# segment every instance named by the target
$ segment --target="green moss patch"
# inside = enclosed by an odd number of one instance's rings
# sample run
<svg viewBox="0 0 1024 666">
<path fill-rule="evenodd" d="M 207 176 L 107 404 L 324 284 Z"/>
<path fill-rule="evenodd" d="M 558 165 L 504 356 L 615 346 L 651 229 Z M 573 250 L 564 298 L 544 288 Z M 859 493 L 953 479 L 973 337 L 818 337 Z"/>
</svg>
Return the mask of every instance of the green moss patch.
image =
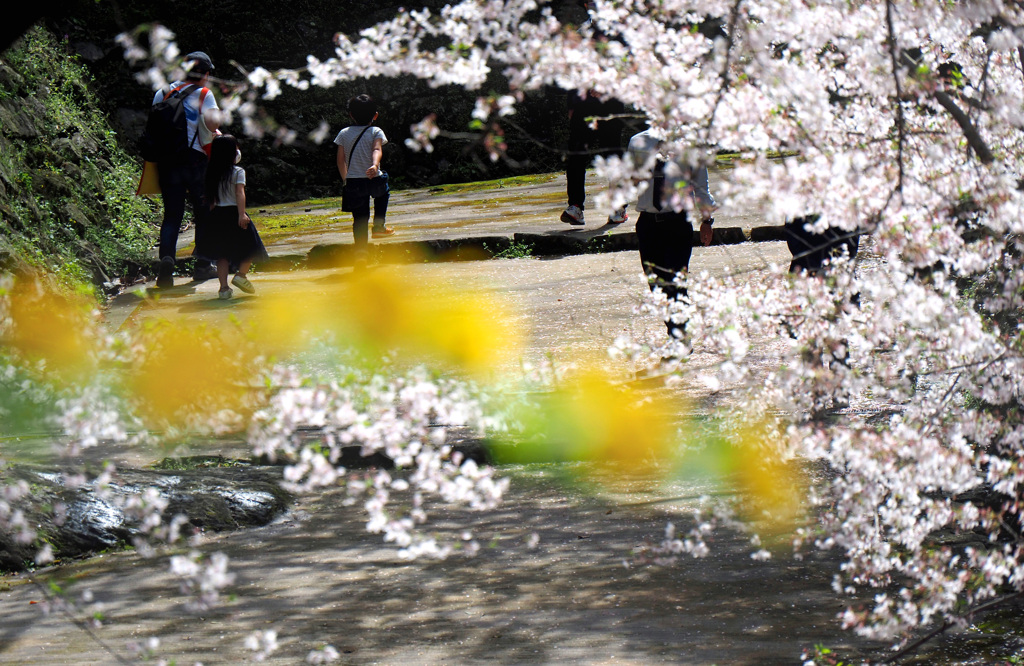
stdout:
<svg viewBox="0 0 1024 666">
<path fill-rule="evenodd" d="M 444 185 L 433 187 L 429 190 L 431 194 L 447 194 L 471 192 L 498 188 L 513 187 L 550 182 L 558 177 L 558 173 L 547 173 L 510 177 L 485 181 Z"/>
</svg>

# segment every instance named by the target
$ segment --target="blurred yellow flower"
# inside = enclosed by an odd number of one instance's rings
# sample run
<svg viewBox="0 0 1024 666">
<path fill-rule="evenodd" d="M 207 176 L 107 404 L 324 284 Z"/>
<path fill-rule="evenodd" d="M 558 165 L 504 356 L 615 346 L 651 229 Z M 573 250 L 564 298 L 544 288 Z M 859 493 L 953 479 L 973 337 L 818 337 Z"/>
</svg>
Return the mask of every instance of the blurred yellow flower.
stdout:
<svg viewBox="0 0 1024 666">
<path fill-rule="evenodd" d="M 415 281 L 403 278 L 409 271 L 378 271 L 357 274 L 349 281 L 314 290 L 306 288 L 301 292 L 282 293 L 260 300 L 258 340 L 276 350 L 293 349 L 309 336 L 331 332 L 341 341 L 376 357 L 394 351 L 413 360 L 445 363 L 457 369 L 480 374 L 492 370 L 499 361 L 519 353 L 520 339 L 516 329 L 517 320 L 493 298 L 472 290 L 457 292 L 418 273 Z"/>
<path fill-rule="evenodd" d="M 548 394 L 538 396 L 538 412 L 527 416 L 528 433 L 522 442 L 497 447 L 499 462 L 508 463 L 584 462 L 594 464 L 593 469 L 603 481 L 617 482 L 615 478 L 638 473 L 664 475 L 670 471 L 678 455 L 678 439 L 671 417 L 672 407 L 664 397 L 643 396 L 627 386 L 617 385 L 603 372 L 590 369 Z"/>
<path fill-rule="evenodd" d="M 60 380 L 88 371 L 95 366 L 94 344 L 95 338 L 93 310 L 95 306 L 87 297 L 62 293 L 34 276 L 23 276 L 16 279 L 9 295 L 10 326 L 4 343 L 32 361 L 44 361 L 48 373 L 55 373 Z"/>
<path fill-rule="evenodd" d="M 732 443 L 730 465 L 737 481 L 741 492 L 747 500 L 744 519 L 759 524 L 760 532 L 770 537 L 778 537 L 792 533 L 804 516 L 803 499 L 806 491 L 802 473 L 794 459 L 785 455 L 780 444 L 780 434 L 765 424 L 756 424 L 743 429 L 736 441 Z"/>
<path fill-rule="evenodd" d="M 142 356 L 130 372 L 129 385 L 144 417 L 154 425 L 182 426 L 194 419 L 226 409 L 245 414 L 250 408 L 246 383 L 253 371 L 252 360 L 244 341 L 229 342 L 222 334 L 205 326 L 193 326 L 160 321 L 145 327 L 141 333 Z"/>
</svg>

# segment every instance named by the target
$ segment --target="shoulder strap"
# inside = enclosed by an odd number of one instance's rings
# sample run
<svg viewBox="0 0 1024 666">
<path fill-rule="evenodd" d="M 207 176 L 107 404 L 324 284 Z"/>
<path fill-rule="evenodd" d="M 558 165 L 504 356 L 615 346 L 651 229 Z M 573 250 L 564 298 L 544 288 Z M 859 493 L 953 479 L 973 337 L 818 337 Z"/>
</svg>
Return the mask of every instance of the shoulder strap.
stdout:
<svg viewBox="0 0 1024 666">
<path fill-rule="evenodd" d="M 360 133 L 355 141 L 352 146 L 351 151 L 354 155 L 355 147 L 359 142 L 363 135 L 368 130 L 371 125 L 367 125 Z M 346 163 L 349 164 L 351 160 L 352 154 L 349 154 L 347 157 Z"/>
<path fill-rule="evenodd" d="M 169 99 L 173 95 L 182 98 L 186 98 L 199 87 L 197 84 L 189 84 L 191 85 L 182 84 L 182 85 L 172 89 L 162 98 L 165 100 Z"/>
</svg>

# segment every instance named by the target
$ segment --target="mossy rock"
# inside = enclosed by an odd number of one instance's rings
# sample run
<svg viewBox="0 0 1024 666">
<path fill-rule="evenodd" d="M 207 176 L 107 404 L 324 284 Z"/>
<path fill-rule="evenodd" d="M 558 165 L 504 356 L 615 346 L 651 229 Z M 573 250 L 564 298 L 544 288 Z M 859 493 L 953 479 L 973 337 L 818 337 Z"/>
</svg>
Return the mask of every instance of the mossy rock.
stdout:
<svg viewBox="0 0 1024 666">
<path fill-rule="evenodd" d="M 116 477 L 103 493 L 89 486 L 72 489 L 64 485 L 62 476 L 58 471 L 35 468 L 17 468 L 0 475 L 0 482 L 9 483 L 17 479 L 25 481 L 31 489 L 29 496 L 16 502 L 15 508 L 24 512 L 29 524 L 37 527 L 38 539 L 30 543 L 22 543 L 16 534 L 0 533 L 0 570 L 15 571 L 32 566 L 33 557 L 44 542 L 50 544 L 57 560 L 89 556 L 107 549 L 129 545 L 139 533 L 138 526 L 121 508 L 127 499 L 154 487 L 168 503 L 163 515 L 166 521 L 179 514 L 188 518 L 187 525 L 200 530 L 218 532 L 265 525 L 286 510 L 293 497 L 280 486 L 281 468 L 243 464 L 238 466 L 176 470 L 119 470 Z M 63 512 L 56 511 L 58 506 L 64 506 Z"/>
</svg>

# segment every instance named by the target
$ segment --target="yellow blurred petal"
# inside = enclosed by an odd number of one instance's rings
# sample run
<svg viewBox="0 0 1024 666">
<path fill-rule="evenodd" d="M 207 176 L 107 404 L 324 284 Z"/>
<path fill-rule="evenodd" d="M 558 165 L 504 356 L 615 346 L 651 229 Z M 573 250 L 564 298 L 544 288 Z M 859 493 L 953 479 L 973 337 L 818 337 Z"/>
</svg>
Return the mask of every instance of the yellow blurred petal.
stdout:
<svg viewBox="0 0 1024 666">
<path fill-rule="evenodd" d="M 744 429 L 734 447 L 733 467 L 741 490 L 750 502 L 746 518 L 763 526 L 763 531 L 770 536 L 781 536 L 792 532 L 798 525 L 804 514 L 803 499 L 805 495 L 805 486 L 802 474 L 795 460 L 784 456 L 778 440 L 779 433 L 761 423 Z"/>
<path fill-rule="evenodd" d="M 10 309 L 11 327 L 6 343 L 29 359 L 45 361 L 47 369 L 63 377 L 86 371 L 95 365 L 92 340 L 89 336 L 93 323 L 91 313 L 94 305 L 85 297 L 68 295 L 51 288 L 42 281 L 31 277 L 16 279 L 10 295 Z"/>
<path fill-rule="evenodd" d="M 146 347 L 143 358 L 131 374 L 129 383 L 143 416 L 157 424 L 183 425 L 198 415 L 213 413 L 225 409 L 243 412 L 247 410 L 246 399 L 248 392 L 245 386 L 251 369 L 240 340 L 236 345 L 205 326 L 193 327 L 165 322 L 160 322 L 145 330 L 143 341 Z"/>
<path fill-rule="evenodd" d="M 530 426 L 534 431 L 527 441 L 498 449 L 500 462 L 586 462 L 594 464 L 602 482 L 617 483 L 617 478 L 640 473 L 662 475 L 668 473 L 678 456 L 676 431 L 670 416 L 672 408 L 663 398 L 644 396 L 628 387 L 617 385 L 603 372 L 589 370 L 548 395 L 540 397 L 540 412 Z"/>
<path fill-rule="evenodd" d="M 453 369 L 481 374 L 491 372 L 502 361 L 519 354 L 521 345 L 516 326 L 518 320 L 493 297 L 469 288 L 458 292 L 413 270 L 397 268 L 393 270 L 382 269 L 353 274 L 345 281 L 275 295 L 261 300 L 255 335 L 257 340 L 275 350 L 294 349 L 310 337 L 329 332 L 341 343 L 376 356 L 397 352 L 401 361 L 442 363 Z"/>
</svg>

